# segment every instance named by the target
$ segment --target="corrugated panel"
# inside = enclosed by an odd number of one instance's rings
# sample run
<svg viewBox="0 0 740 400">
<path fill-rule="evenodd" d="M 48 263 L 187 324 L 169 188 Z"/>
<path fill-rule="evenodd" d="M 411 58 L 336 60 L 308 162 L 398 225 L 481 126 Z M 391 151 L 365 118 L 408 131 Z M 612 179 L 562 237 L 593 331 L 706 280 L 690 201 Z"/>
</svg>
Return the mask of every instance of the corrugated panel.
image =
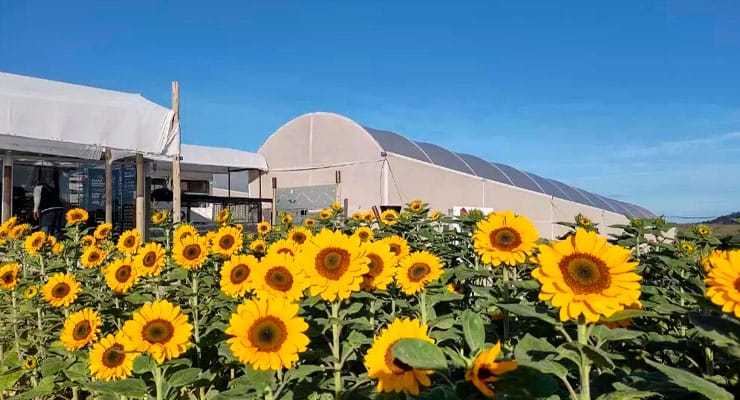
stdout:
<svg viewBox="0 0 740 400">
<path fill-rule="evenodd" d="M 423 142 L 415 142 L 426 154 L 431 159 L 434 164 L 465 173 L 476 175 L 474 171 L 458 156 L 448 150 L 434 144 Z"/>
<path fill-rule="evenodd" d="M 392 132 L 373 129 L 365 127 L 367 131 L 379 144 L 385 151 L 402 155 L 422 161 L 433 163 L 431 159 L 412 141 L 399 134 Z"/>
<path fill-rule="evenodd" d="M 474 171 L 477 176 L 494 181 L 510 185 L 514 185 L 512 181 L 502 172 L 490 163 L 478 157 L 469 154 L 461 153 L 457 153 Z"/>
<path fill-rule="evenodd" d="M 544 193 L 544 191 L 538 186 L 534 180 L 525 174 L 518 170 L 514 168 L 507 165 L 491 162 L 491 164 L 498 168 L 508 176 L 512 181 L 515 186 L 531 190 L 535 192 Z"/>
<path fill-rule="evenodd" d="M 549 180 L 547 179 L 532 173 L 527 173 L 529 177 L 536 181 L 539 186 L 543 189 L 545 193 L 554 197 L 570 200 L 565 192 L 561 190 Z"/>
</svg>

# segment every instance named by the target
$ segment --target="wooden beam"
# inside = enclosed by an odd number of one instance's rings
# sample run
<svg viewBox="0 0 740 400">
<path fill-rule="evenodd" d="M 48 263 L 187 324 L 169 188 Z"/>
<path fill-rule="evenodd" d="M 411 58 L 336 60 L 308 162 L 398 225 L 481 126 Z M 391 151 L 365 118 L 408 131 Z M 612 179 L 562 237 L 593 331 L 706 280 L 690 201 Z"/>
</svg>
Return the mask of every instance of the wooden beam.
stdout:
<svg viewBox="0 0 740 400">
<path fill-rule="evenodd" d="M 136 228 L 143 234 L 146 229 L 146 216 L 144 192 L 145 192 L 145 177 L 144 158 L 142 154 L 136 154 L 136 196 L 135 203 L 136 209 L 135 214 Z"/>
<path fill-rule="evenodd" d="M 178 147 L 172 163 L 172 188 L 173 198 L 172 202 L 173 212 L 173 222 L 180 222 L 181 218 L 181 169 L 180 164 L 181 160 L 180 147 L 180 138 L 178 138 L 177 143 Z M 179 82 L 173 80 L 172 85 L 172 109 L 174 114 L 173 119 L 173 128 L 179 133 L 180 120 L 179 117 Z"/>
<path fill-rule="evenodd" d="M 7 152 L 4 161 L 3 171 L 2 196 L 2 222 L 4 222 L 11 217 L 13 182 L 12 178 L 13 166 L 12 156 L 10 152 Z"/>
<path fill-rule="evenodd" d="M 105 223 L 113 223 L 113 205 L 112 172 L 112 152 L 108 147 L 105 151 L 105 219 Z"/>
</svg>

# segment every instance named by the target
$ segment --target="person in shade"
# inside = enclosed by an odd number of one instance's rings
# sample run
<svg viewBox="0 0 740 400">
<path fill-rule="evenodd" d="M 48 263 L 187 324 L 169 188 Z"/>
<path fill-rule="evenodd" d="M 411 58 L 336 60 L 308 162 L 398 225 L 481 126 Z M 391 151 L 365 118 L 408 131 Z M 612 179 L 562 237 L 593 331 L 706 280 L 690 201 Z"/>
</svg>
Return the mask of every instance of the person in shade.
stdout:
<svg viewBox="0 0 740 400">
<path fill-rule="evenodd" d="M 33 212 L 34 218 L 38 220 L 40 228 L 48 235 L 57 237 L 64 225 L 64 208 L 59 196 L 57 188 L 47 184 L 38 179 L 33 190 L 34 210 Z"/>
</svg>

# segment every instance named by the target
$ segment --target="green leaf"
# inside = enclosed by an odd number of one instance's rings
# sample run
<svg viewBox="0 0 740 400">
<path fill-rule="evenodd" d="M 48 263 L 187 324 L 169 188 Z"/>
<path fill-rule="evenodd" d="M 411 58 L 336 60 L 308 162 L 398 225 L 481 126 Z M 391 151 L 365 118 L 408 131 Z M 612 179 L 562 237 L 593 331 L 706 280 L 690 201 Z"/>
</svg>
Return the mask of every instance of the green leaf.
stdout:
<svg viewBox="0 0 740 400">
<path fill-rule="evenodd" d="M 544 339 L 537 338 L 527 333 L 519 342 L 515 350 L 515 358 L 519 361 L 535 361 L 542 360 L 551 356 L 557 355 L 558 351 L 555 347 Z"/>
<path fill-rule="evenodd" d="M 645 358 L 646 363 L 652 366 L 667 376 L 675 384 L 693 392 L 701 394 L 710 399 L 715 400 L 733 400 L 733 395 L 715 384 L 684 370 L 667 366 Z"/>
<path fill-rule="evenodd" d="M 289 370 L 285 373 L 285 380 L 288 381 L 296 380 L 299 382 L 303 381 L 306 377 L 316 372 L 323 371 L 324 367 L 316 365 L 304 364 L 297 367 L 293 368 Z"/>
<path fill-rule="evenodd" d="M 615 364 L 611 359 L 608 353 L 600 349 L 590 345 L 585 345 L 581 346 L 583 354 L 597 366 L 603 369 L 608 369 L 610 370 L 615 368 Z"/>
<path fill-rule="evenodd" d="M 393 357 L 403 363 L 413 368 L 427 370 L 436 370 L 443 371 L 447 369 L 447 362 L 443 352 L 435 344 L 419 339 L 401 339 L 391 349 Z"/>
<path fill-rule="evenodd" d="M 719 346 L 732 345 L 738 344 L 737 339 L 738 332 L 740 332 L 740 324 L 729 319 L 717 316 L 703 315 L 693 312 L 688 315 L 690 321 L 695 327 L 699 334 L 713 341 Z"/>
<path fill-rule="evenodd" d="M 44 362 L 40 365 L 40 369 L 42 376 L 46 377 L 55 375 L 67 367 L 71 363 L 70 361 L 55 357 L 50 357 L 43 361 Z"/>
<path fill-rule="evenodd" d="M 659 394 L 655 392 L 646 391 L 628 390 L 620 390 L 610 393 L 601 395 L 595 400 L 636 400 L 645 399 L 653 397 L 659 396 Z"/>
<path fill-rule="evenodd" d="M 198 368 L 186 368 L 175 372 L 166 379 L 171 387 L 176 388 L 188 385 L 193 383 L 200 375 L 202 371 Z"/>
<path fill-rule="evenodd" d="M 536 318 L 553 325 L 557 324 L 556 320 L 548 315 L 537 311 L 533 306 L 522 304 L 516 304 L 494 303 L 499 307 L 512 313 L 520 316 Z"/>
<path fill-rule="evenodd" d="M 443 316 L 439 318 L 438 318 L 430 323 L 429 326 L 437 329 L 446 330 L 450 328 L 454 325 L 455 321 L 455 319 L 449 316 Z"/>
<path fill-rule="evenodd" d="M 124 298 L 124 300 L 133 304 L 143 304 L 152 300 L 153 296 L 146 294 L 146 295 L 134 292 Z"/>
<path fill-rule="evenodd" d="M 89 371 L 88 367 L 85 363 L 77 361 L 67 368 L 62 371 L 71 381 L 78 382 L 85 382 L 89 380 Z"/>
<path fill-rule="evenodd" d="M 540 284 L 536 280 L 532 279 L 528 280 L 526 280 L 514 281 L 510 282 L 511 285 L 515 287 L 527 290 L 535 290 L 540 288 Z"/>
<path fill-rule="evenodd" d="M 39 383 L 39 384 L 27 391 L 22 394 L 13 397 L 14 400 L 23 400 L 32 399 L 38 397 L 47 396 L 53 391 L 54 387 L 54 377 L 44 377 Z"/>
<path fill-rule="evenodd" d="M 644 332 L 625 329 L 621 328 L 617 328 L 611 329 L 603 325 L 596 325 L 592 330 L 592 336 L 593 336 L 600 340 L 613 341 L 631 340 L 645 335 Z"/>
<path fill-rule="evenodd" d="M 17 371 L 7 372 L 1 375 L 0 376 L 0 392 L 1 392 L 12 387 L 26 372 L 26 371 L 22 369 Z"/>
<path fill-rule="evenodd" d="M 103 381 L 93 381 L 83 385 L 90 390 L 120 395 L 130 397 L 144 397 L 147 393 L 147 388 L 143 380 L 138 379 L 131 378 L 119 381 L 111 381 L 107 382 Z"/>
<path fill-rule="evenodd" d="M 639 317 L 658 317 L 655 313 L 650 311 L 629 309 L 625 309 L 614 313 L 608 317 L 601 316 L 600 320 L 603 321 L 610 322 Z"/>
<path fill-rule="evenodd" d="M 568 370 L 565 366 L 555 361 L 551 360 L 533 361 L 529 360 L 527 361 L 520 362 L 520 366 L 527 366 L 546 374 L 552 374 L 557 376 L 561 378 L 565 378 L 568 374 Z"/>
<path fill-rule="evenodd" d="M 151 372 L 156 366 L 155 362 L 151 356 L 145 354 L 141 354 L 135 359 L 133 363 L 133 371 L 137 374 L 143 374 L 147 372 Z"/>
<path fill-rule="evenodd" d="M 485 341 L 485 332 L 484 323 L 481 317 L 476 313 L 466 308 L 462 315 L 462 320 L 463 334 L 472 354 L 474 354 L 480 349 L 481 349 Z"/>
</svg>

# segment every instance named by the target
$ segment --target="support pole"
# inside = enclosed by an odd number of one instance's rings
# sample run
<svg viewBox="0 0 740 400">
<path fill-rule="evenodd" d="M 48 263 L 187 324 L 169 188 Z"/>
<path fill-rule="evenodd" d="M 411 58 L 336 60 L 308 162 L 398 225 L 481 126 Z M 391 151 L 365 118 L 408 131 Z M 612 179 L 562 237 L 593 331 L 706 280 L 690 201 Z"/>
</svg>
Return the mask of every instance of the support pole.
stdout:
<svg viewBox="0 0 740 400">
<path fill-rule="evenodd" d="M 271 220 L 271 224 L 275 224 L 277 219 L 277 178 L 273 176 L 272 181 L 272 205 Z"/>
<path fill-rule="evenodd" d="M 172 163 L 172 189 L 173 197 L 172 201 L 173 213 L 173 222 L 178 223 L 181 219 L 181 169 L 180 164 L 181 160 L 180 145 L 181 142 L 179 136 L 177 139 L 177 151 Z M 173 80 L 172 85 L 172 109 L 174 114 L 173 119 L 173 127 L 180 136 L 179 102 L 179 82 Z"/>
<path fill-rule="evenodd" d="M 227 167 L 227 197 L 230 198 L 231 198 L 231 171 L 230 167 Z"/>
<path fill-rule="evenodd" d="M 336 169 L 335 174 L 336 192 L 336 196 L 335 201 L 340 202 L 342 198 L 341 193 L 341 171 Z"/>
<path fill-rule="evenodd" d="M 135 215 L 136 227 L 140 232 L 144 233 L 146 229 L 145 191 L 145 181 L 144 158 L 142 154 L 136 154 L 136 195 L 135 204 L 136 208 Z"/>
<path fill-rule="evenodd" d="M 112 177 L 112 153 L 108 147 L 105 151 L 105 223 L 113 223 L 113 200 Z"/>
<path fill-rule="evenodd" d="M 13 166 L 12 154 L 9 150 L 5 156 L 4 160 L 3 171 L 2 202 L 2 222 L 4 222 L 11 217 L 13 182 L 12 178 Z"/>
</svg>

